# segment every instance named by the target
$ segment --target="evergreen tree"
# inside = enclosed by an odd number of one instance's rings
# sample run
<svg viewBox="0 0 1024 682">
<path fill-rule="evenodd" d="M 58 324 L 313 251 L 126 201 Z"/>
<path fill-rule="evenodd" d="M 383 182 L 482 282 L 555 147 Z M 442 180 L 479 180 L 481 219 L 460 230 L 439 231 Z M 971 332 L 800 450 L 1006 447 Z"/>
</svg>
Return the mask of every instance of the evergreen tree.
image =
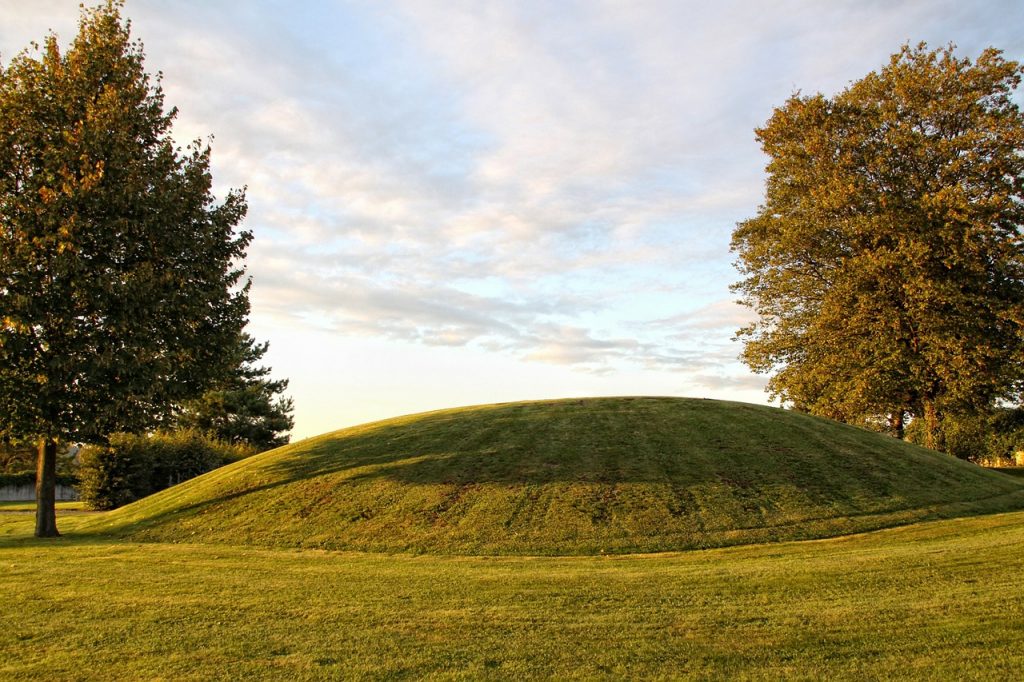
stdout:
<svg viewBox="0 0 1024 682">
<path fill-rule="evenodd" d="M 248 285 L 239 286 L 243 273 L 239 265 L 252 235 L 234 231 L 247 210 L 243 192 L 232 191 L 218 204 L 211 193 L 210 149 L 196 141 L 182 152 L 169 136 L 176 110 L 165 111 L 159 76 L 154 81 L 144 70 L 142 44 L 130 40 L 130 23 L 121 19 L 119 2 L 111 2 L 82 12 L 77 37 L 64 54 L 52 33 L 41 46 L 16 55 L 0 76 L 0 436 L 39 442 L 36 535 L 57 536 L 53 495 L 56 442 L 96 441 L 115 431 L 142 431 L 164 419 L 173 405 L 200 394 L 230 370 L 236 342 L 248 315 Z"/>
<path fill-rule="evenodd" d="M 178 427 L 202 431 L 219 440 L 236 445 L 248 445 L 262 451 L 287 444 L 289 440 L 288 432 L 293 426 L 293 401 L 283 395 L 289 380 L 274 380 L 270 378 L 271 368 L 257 365 L 269 347 L 268 343 L 257 344 L 249 334 L 241 334 L 236 349 L 238 360 L 236 368 L 230 378 L 204 394 L 201 398 L 185 403 L 176 419 Z"/>
</svg>

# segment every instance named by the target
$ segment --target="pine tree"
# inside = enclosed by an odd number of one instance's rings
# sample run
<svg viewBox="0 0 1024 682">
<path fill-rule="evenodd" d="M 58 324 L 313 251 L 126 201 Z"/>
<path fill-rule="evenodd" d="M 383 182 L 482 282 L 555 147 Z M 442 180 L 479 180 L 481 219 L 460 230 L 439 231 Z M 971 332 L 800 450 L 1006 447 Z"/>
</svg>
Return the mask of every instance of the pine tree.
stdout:
<svg viewBox="0 0 1024 682">
<path fill-rule="evenodd" d="M 289 440 L 288 432 L 293 426 L 293 401 L 283 395 L 289 380 L 274 380 L 270 378 L 271 368 L 258 365 L 270 345 L 266 342 L 259 344 L 248 334 L 242 334 L 237 345 L 237 365 L 231 376 L 198 399 L 184 403 L 175 421 L 179 428 L 200 430 L 219 440 L 236 445 L 247 445 L 261 451 L 287 444 Z"/>
</svg>

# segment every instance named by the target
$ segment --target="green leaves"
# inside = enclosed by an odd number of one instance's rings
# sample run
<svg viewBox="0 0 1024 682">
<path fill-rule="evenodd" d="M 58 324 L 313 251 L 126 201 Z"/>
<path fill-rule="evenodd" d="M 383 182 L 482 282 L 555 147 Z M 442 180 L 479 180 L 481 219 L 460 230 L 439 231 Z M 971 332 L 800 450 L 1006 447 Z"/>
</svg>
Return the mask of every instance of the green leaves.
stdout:
<svg viewBox="0 0 1024 682">
<path fill-rule="evenodd" d="M 756 371 L 773 374 L 768 387 L 776 397 L 817 413 L 854 422 L 885 415 L 902 417 L 971 409 L 1016 396 L 1024 376 L 1021 361 L 1024 301 L 1024 257 L 1018 231 L 1024 220 L 1024 118 L 1009 96 L 1020 83 L 1021 65 L 1004 60 L 996 49 L 986 50 L 975 62 L 955 57 L 952 46 L 931 52 L 922 45 L 902 48 L 881 71 L 869 74 L 833 98 L 794 95 L 756 132 L 769 159 L 765 202 L 758 215 L 737 225 L 732 244 L 743 279 L 733 287 L 761 318 L 738 334 L 744 341 L 743 359 Z"/>
<path fill-rule="evenodd" d="M 42 50 L 22 52 L 0 75 L 0 394 L 0 432 L 21 438 L 42 435 L 71 440 L 94 440 L 114 431 L 134 431 L 151 427 L 166 418 L 173 404 L 198 395 L 231 372 L 235 343 L 248 315 L 247 286 L 240 265 L 252 234 L 235 230 L 247 211 L 244 192 L 232 191 L 218 204 L 211 191 L 210 148 L 196 142 L 182 155 L 169 135 L 175 111 L 164 112 L 161 86 L 144 71 L 142 45 L 130 39 L 128 23 L 120 18 L 118 2 L 83 11 L 77 38 L 64 55 L 51 35 Z"/>
</svg>

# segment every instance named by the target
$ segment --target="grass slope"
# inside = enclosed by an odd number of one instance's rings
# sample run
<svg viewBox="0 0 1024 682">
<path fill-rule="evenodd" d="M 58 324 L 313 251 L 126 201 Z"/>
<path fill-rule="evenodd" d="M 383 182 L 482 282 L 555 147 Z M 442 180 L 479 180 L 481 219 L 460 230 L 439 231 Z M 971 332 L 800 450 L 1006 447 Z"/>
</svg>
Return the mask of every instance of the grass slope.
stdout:
<svg viewBox="0 0 1024 682">
<path fill-rule="evenodd" d="M 1017 680 L 1024 665 L 1024 512 L 927 523 L 836 539 L 656 555 L 604 557 L 490 557 L 398 556 L 190 544 L 133 543 L 87 538 L 75 533 L 82 516 L 66 517 L 63 539 L 31 540 L 32 517 L 24 514 L 0 514 L 0 586 L 6 617 L 0 632 L 0 679 L 21 680 L 522 679 Z"/>
<path fill-rule="evenodd" d="M 608 398 L 494 405 L 443 411 L 373 423 L 306 440 L 221 469 L 108 514 L 92 517 L 83 529 L 149 540 L 462 554 L 583 554 L 662 551 L 755 542 L 826 537 L 934 518 L 1024 508 L 1024 481 L 865 431 L 797 413 L 740 403 L 672 398 Z"/>
</svg>

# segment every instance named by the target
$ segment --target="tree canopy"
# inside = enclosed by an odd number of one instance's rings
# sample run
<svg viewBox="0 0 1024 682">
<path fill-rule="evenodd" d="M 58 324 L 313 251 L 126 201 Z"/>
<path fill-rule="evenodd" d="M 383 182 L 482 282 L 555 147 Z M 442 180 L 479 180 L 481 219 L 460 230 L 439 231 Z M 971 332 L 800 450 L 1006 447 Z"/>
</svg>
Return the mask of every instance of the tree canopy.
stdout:
<svg viewBox="0 0 1024 682">
<path fill-rule="evenodd" d="M 288 432 L 293 426 L 293 401 L 283 395 L 288 385 L 288 379 L 276 380 L 270 378 L 271 369 L 258 364 L 269 348 L 269 342 L 257 343 L 249 334 L 241 334 L 236 348 L 237 356 L 236 367 L 231 376 L 197 399 L 184 403 L 175 421 L 179 427 L 202 431 L 219 440 L 235 445 L 247 445 L 262 451 L 287 444 L 289 440 Z"/>
<path fill-rule="evenodd" d="M 743 279 L 733 286 L 758 315 L 757 321 L 739 331 L 745 362 L 758 372 L 771 374 L 769 389 L 772 395 L 807 411 L 847 421 L 885 417 L 899 434 L 907 417 L 924 419 L 928 445 L 938 446 L 942 414 L 982 408 L 1018 396 L 1024 376 L 1024 251 L 1019 230 L 1024 222 L 1024 118 L 1011 97 L 1021 81 L 1022 67 L 988 48 L 974 61 L 957 57 L 953 46 L 931 51 L 923 44 L 901 49 L 883 69 L 869 74 L 835 96 L 793 94 L 756 133 L 768 158 L 765 202 L 755 216 L 736 225 L 731 246 Z"/>
<path fill-rule="evenodd" d="M 0 75 L 0 436 L 40 442 L 40 512 L 37 534 L 56 535 L 51 506 L 43 500 L 56 440 L 92 441 L 116 431 L 139 431 L 166 419 L 173 405 L 198 395 L 231 369 L 237 340 L 248 316 L 248 290 L 240 263 L 252 234 L 235 230 L 247 211 L 244 191 L 230 191 L 219 204 L 212 193 L 209 145 L 196 141 L 182 151 L 169 135 L 177 110 L 165 111 L 160 79 L 146 74 L 142 45 L 130 39 L 130 24 L 120 18 L 120 3 L 112 2 L 82 12 L 77 37 L 64 54 L 52 33 L 41 46 L 17 55 Z"/>
</svg>

